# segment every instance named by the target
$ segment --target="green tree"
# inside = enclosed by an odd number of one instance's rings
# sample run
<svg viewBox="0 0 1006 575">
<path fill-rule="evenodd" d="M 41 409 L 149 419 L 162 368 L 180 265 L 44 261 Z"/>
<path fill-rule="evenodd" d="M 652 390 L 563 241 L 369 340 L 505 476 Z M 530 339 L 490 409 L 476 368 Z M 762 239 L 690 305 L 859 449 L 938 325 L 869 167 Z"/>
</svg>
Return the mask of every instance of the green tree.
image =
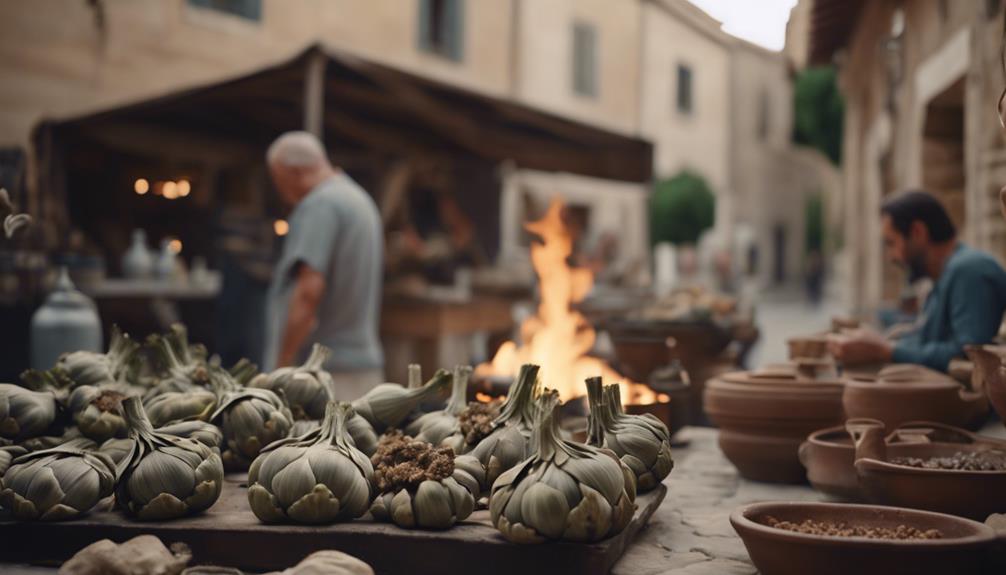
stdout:
<svg viewBox="0 0 1006 575">
<path fill-rule="evenodd" d="M 816 67 L 806 69 L 797 74 L 794 84 L 794 126 L 793 141 L 798 144 L 810 146 L 821 151 L 836 165 L 840 165 L 843 134 L 844 102 L 838 87 L 836 70 L 832 67 Z"/>
<path fill-rule="evenodd" d="M 677 245 L 684 244 L 695 244 L 703 232 L 714 225 L 715 215 L 715 197 L 705 180 L 695 173 L 686 170 L 671 178 L 658 182 L 650 199 L 649 208 L 651 239 L 652 243 L 669 242 Z"/>
</svg>

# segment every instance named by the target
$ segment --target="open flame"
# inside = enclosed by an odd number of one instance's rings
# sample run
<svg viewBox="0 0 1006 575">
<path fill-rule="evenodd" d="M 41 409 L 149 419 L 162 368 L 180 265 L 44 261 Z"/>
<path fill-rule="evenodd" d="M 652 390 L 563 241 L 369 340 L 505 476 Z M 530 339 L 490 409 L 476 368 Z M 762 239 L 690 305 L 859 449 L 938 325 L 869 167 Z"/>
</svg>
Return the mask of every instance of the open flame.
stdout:
<svg viewBox="0 0 1006 575">
<path fill-rule="evenodd" d="M 525 320 L 521 327 L 522 346 L 509 341 L 502 344 L 491 362 L 478 365 L 475 374 L 483 376 L 514 376 L 523 364 L 532 363 L 542 366 L 541 375 L 544 386 L 558 391 L 563 401 L 585 395 L 584 382 L 586 378 L 600 375 L 606 384 L 620 382 L 623 403 L 654 403 L 657 395 L 647 386 L 629 381 L 600 359 L 587 355 L 595 341 L 595 331 L 586 319 L 570 306 L 585 299 L 593 284 L 593 274 L 588 270 L 568 266 L 568 259 L 572 253 L 573 241 L 562 220 L 563 203 L 557 200 L 552 202 L 542 220 L 526 223 L 525 228 L 540 238 L 542 242 L 533 242 L 531 248 L 532 263 L 540 282 L 540 302 L 537 314 Z"/>
</svg>

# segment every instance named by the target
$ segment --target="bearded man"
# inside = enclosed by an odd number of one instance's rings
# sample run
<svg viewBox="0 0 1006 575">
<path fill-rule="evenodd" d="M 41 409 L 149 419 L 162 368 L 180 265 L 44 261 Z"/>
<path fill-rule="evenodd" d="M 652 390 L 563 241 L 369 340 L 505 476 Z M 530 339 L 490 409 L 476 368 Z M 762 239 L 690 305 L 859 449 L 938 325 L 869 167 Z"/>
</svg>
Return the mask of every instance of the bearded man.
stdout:
<svg viewBox="0 0 1006 575">
<path fill-rule="evenodd" d="M 923 191 L 909 191 L 897 195 L 885 202 L 881 209 L 883 233 L 886 255 L 894 263 L 906 269 L 912 282 L 928 277 L 933 283 L 915 330 L 894 343 L 874 332 L 865 330 L 834 338 L 828 343 L 832 355 L 845 365 L 888 363 L 915 363 L 946 372 L 952 358 L 961 356 L 966 345 L 989 343 L 998 332 L 1006 309 L 1006 272 L 990 254 L 967 247 L 957 240 L 956 230 L 945 209 L 933 195 Z"/>
</svg>

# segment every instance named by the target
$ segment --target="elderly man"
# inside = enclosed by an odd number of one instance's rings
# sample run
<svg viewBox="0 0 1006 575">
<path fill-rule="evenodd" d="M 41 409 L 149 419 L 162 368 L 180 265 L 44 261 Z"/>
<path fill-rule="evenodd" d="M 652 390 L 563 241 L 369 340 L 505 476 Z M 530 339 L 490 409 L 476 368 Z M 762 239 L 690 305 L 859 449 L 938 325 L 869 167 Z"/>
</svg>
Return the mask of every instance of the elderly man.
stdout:
<svg viewBox="0 0 1006 575">
<path fill-rule="evenodd" d="M 896 342 L 890 342 L 874 332 L 865 331 L 834 338 L 830 343 L 830 349 L 835 358 L 847 365 L 888 362 L 921 364 L 945 372 L 951 359 L 962 354 L 965 345 L 989 343 L 998 332 L 1006 305 L 1006 273 L 991 255 L 968 247 L 957 241 L 955 228 L 939 200 L 926 192 L 910 191 L 893 197 L 882 206 L 882 226 L 886 252 L 891 261 L 906 268 L 913 282 L 923 278 L 930 278 L 934 284 L 925 304 L 918 329 Z"/>
<path fill-rule="evenodd" d="M 382 286 L 383 231 L 378 209 L 369 195 L 341 170 L 331 165 L 324 147 L 316 137 L 306 132 L 292 132 L 281 135 L 268 149 L 267 160 L 271 176 L 281 199 L 292 208 L 282 253 L 275 269 L 267 301 L 265 370 L 302 363 L 314 342 L 330 347 L 332 354 L 325 367 L 334 375 L 336 400 L 355 399 L 383 380 L 383 356 L 378 336 L 378 327 Z"/>
</svg>

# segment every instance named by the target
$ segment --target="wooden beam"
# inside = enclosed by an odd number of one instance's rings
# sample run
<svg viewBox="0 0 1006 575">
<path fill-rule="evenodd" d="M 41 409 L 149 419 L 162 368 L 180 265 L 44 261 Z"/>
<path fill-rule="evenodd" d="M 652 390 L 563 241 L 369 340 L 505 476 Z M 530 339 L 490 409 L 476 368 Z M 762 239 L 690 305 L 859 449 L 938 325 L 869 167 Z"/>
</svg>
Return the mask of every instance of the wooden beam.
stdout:
<svg viewBox="0 0 1006 575">
<path fill-rule="evenodd" d="M 304 82 L 304 129 L 323 140 L 324 136 L 323 132 L 324 122 L 325 90 L 324 86 L 325 70 L 329 59 L 324 53 L 317 51 L 310 55 L 306 68 Z"/>
</svg>

